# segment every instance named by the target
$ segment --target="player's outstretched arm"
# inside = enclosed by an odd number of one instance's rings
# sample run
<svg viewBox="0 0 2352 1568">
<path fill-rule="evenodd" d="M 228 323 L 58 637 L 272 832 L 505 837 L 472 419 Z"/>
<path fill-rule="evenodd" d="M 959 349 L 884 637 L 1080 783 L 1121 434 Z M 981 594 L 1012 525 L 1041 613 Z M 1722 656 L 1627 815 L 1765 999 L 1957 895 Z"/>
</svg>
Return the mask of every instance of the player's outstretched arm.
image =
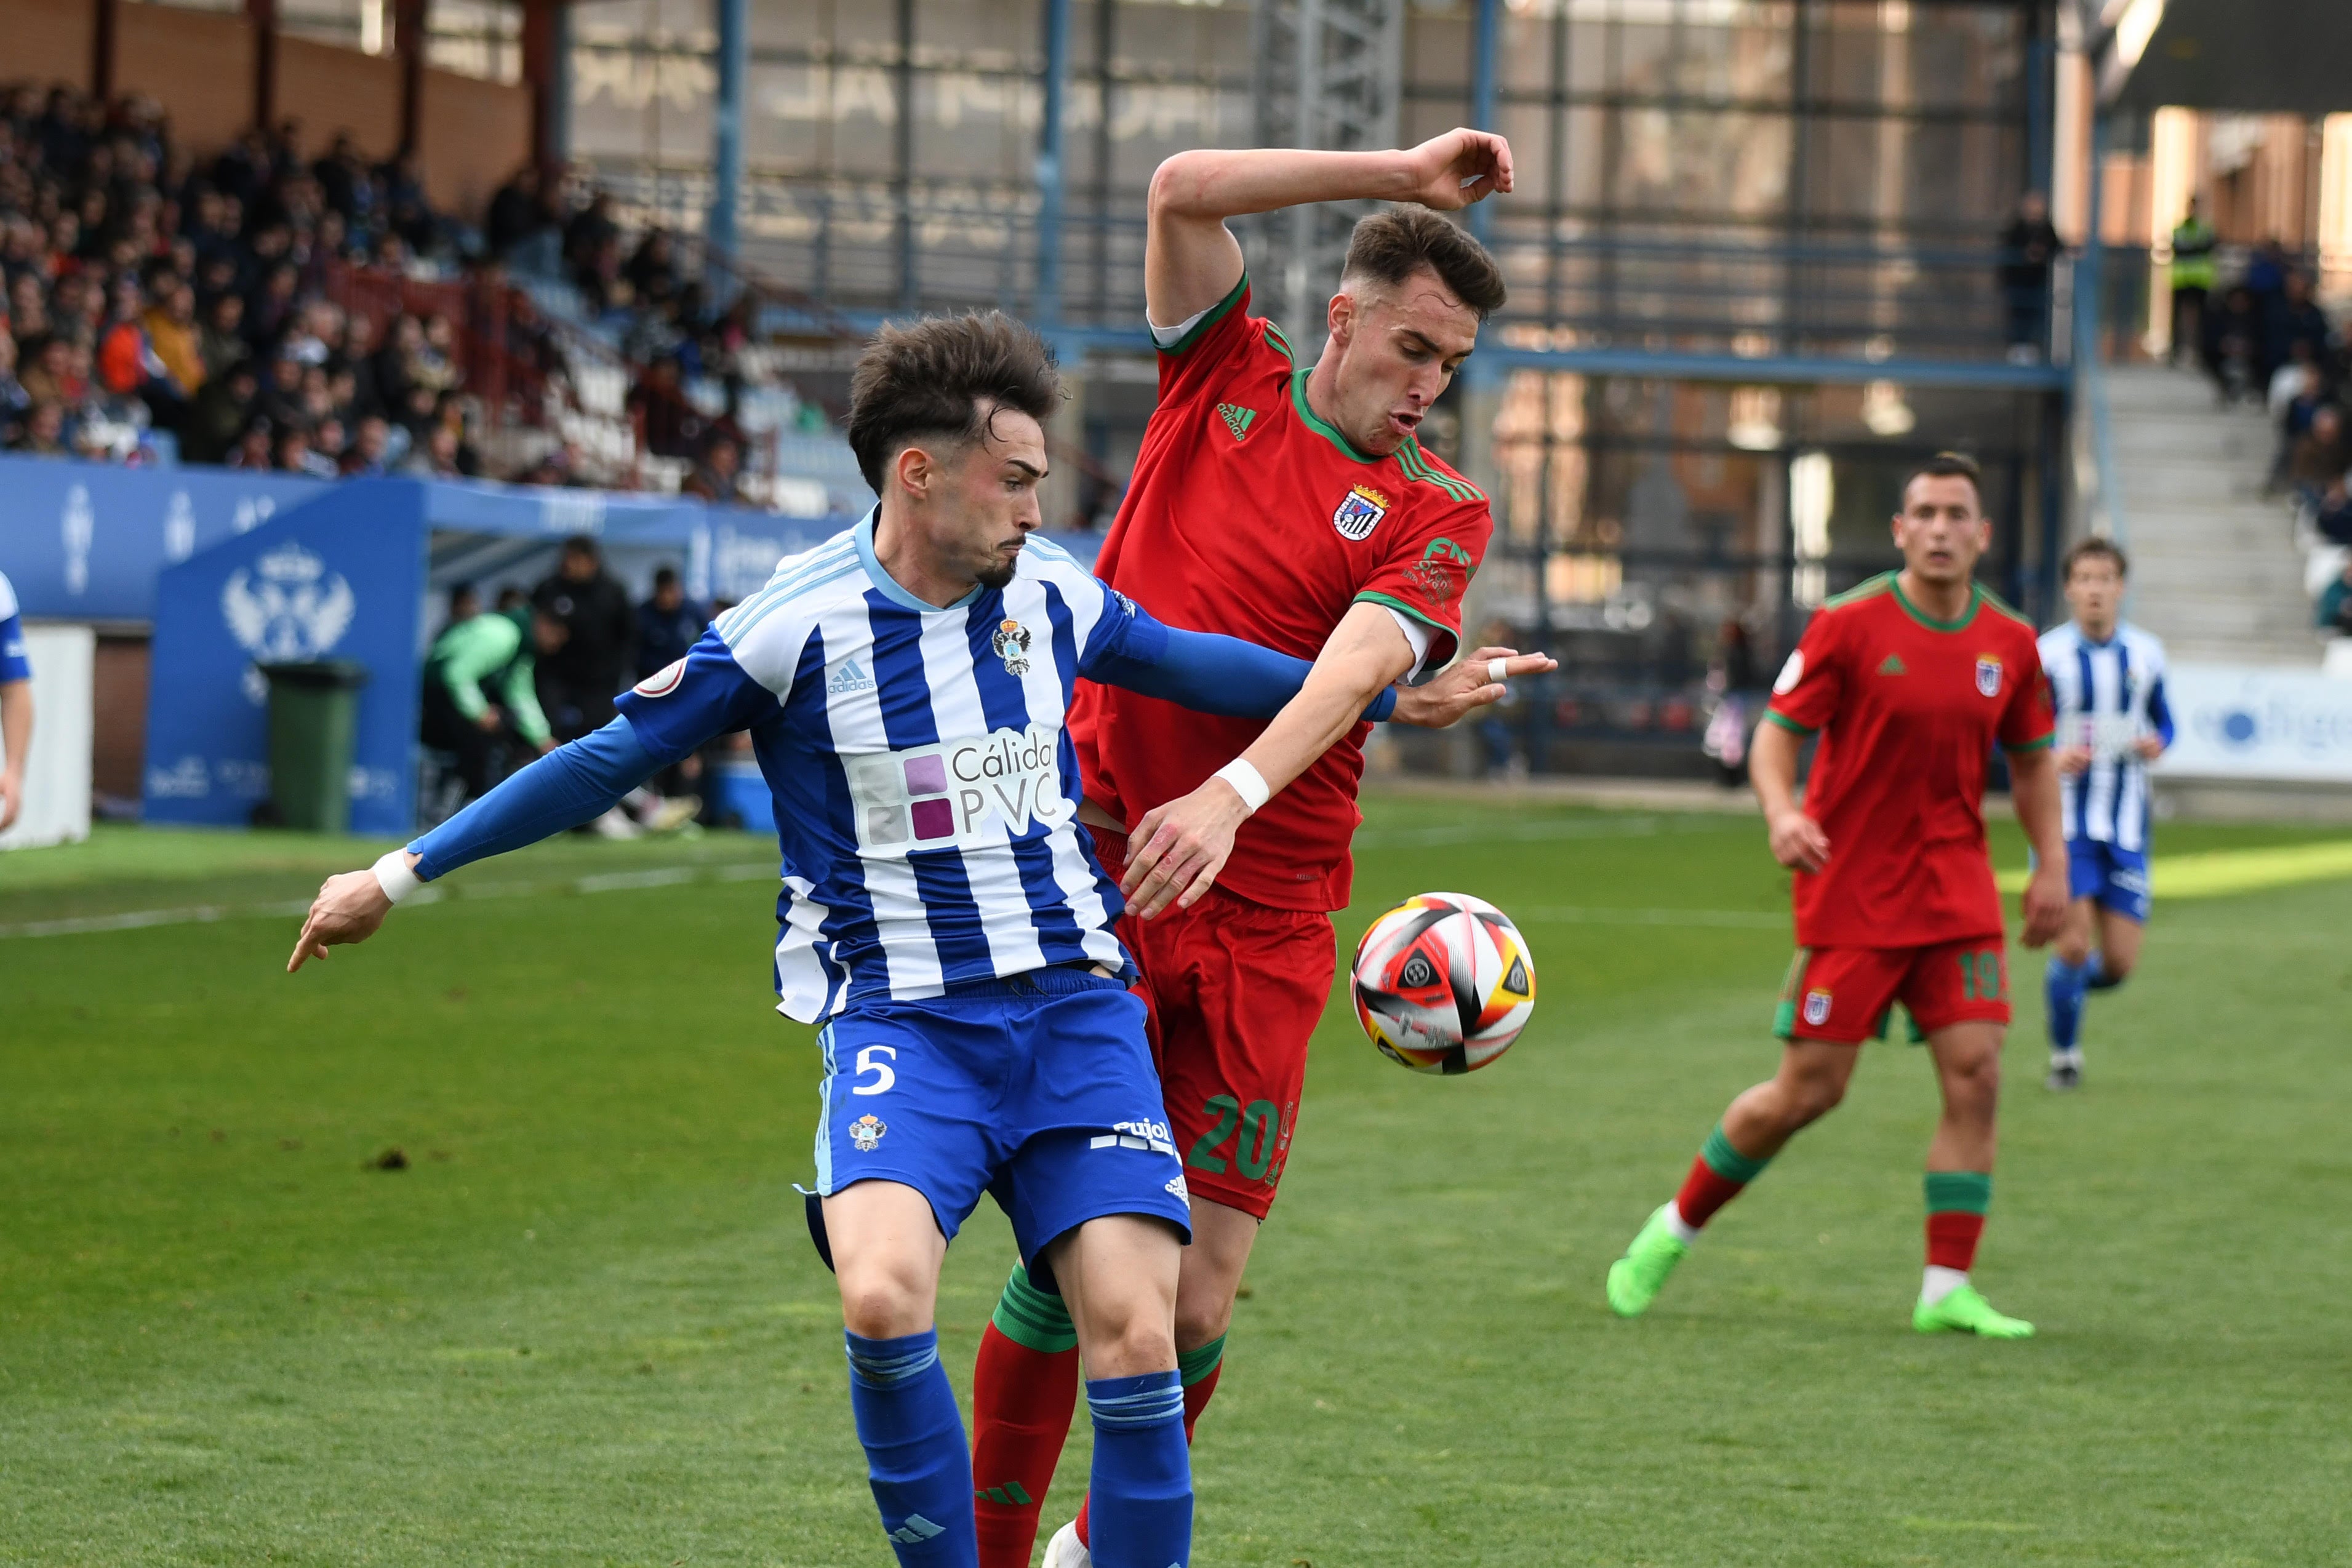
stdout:
<svg viewBox="0 0 2352 1568">
<path fill-rule="evenodd" d="M 1176 154 L 1159 165 L 1149 190 L 1146 266 L 1147 310 L 1153 324 L 1171 328 L 1218 304 L 1231 292 L 1244 270 L 1241 248 L 1223 223 L 1231 217 L 1324 201 L 1377 199 L 1454 211 L 1515 186 L 1511 154 L 1506 139 L 1491 132 L 1457 128 L 1411 149 L 1360 153 L 1292 149 L 1195 150 Z"/>
<path fill-rule="evenodd" d="M 1477 709 L 1500 701 L 1507 693 L 1507 679 L 1557 670 L 1557 661 L 1546 654 L 1521 654 L 1508 647 L 1480 647 L 1420 687 L 1394 687 L 1397 696 L 1392 719 L 1397 722 L 1430 729 L 1446 729 Z"/>
<path fill-rule="evenodd" d="M 602 816 L 665 764 L 646 749 L 627 719 L 620 717 L 588 737 L 567 744 L 535 761 L 410 846 L 382 858 L 373 868 L 329 878 L 309 911 L 287 969 L 291 973 L 310 959 L 327 959 L 330 947 L 363 942 L 378 929 L 394 903 L 423 883 L 478 859 L 526 846 Z"/>
<path fill-rule="evenodd" d="M 2023 897 L 2024 932 L 2021 940 L 2028 948 L 2042 947 L 2057 934 L 2069 903 L 2069 855 L 2063 831 L 2059 767 L 2047 745 L 2032 749 L 2009 751 L 2013 806 L 2034 851 L 2035 863 Z"/>
</svg>

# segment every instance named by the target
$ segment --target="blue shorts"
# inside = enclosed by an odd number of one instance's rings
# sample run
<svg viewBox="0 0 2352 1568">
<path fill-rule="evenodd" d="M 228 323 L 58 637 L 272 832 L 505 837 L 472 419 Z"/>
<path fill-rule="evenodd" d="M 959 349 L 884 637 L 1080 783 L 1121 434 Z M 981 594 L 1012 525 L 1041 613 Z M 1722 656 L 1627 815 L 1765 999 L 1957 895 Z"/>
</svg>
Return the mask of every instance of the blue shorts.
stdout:
<svg viewBox="0 0 2352 1568">
<path fill-rule="evenodd" d="M 942 1233 L 951 1240 L 987 1191 L 1009 1216 L 1024 1263 L 1052 1241 L 1087 1220 L 1123 1213 L 1164 1217 L 1190 1240 L 1189 1200 L 1145 1032 L 1146 1005 L 1120 982 L 1066 966 L 953 987 L 941 997 L 856 1004 L 820 1032 L 826 1070 L 815 1142 L 816 1191 L 827 1196 L 862 1180 L 890 1180 L 913 1187 L 928 1198 Z"/>
<path fill-rule="evenodd" d="M 2108 842 L 2086 838 L 2069 840 L 2070 899 L 2088 899 L 2137 922 L 2146 923 L 2150 909 L 2150 888 L 2147 852 L 2123 849 Z"/>
</svg>

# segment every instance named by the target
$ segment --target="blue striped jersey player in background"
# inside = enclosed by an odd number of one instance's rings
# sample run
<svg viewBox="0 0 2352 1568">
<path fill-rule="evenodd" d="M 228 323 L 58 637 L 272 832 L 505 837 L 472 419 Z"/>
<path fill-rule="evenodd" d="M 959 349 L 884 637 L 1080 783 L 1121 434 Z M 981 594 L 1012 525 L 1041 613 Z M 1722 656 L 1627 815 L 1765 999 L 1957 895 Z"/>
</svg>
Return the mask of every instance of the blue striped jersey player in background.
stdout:
<svg viewBox="0 0 2352 1568">
<path fill-rule="evenodd" d="M 2046 1016 L 2052 1052 L 2048 1088 L 2073 1089 L 2081 1082 L 2080 1024 L 2087 994 L 2120 985 L 2135 967 L 2150 904 L 2148 868 L 2152 797 L 2148 768 L 2173 742 L 2174 722 L 2165 697 L 2165 653 L 2158 638 L 2119 619 L 2128 561 L 2114 542 L 2094 537 L 2074 544 L 2063 562 L 2064 595 L 2074 618 L 2039 639 L 2042 665 L 2053 690 L 2063 818 L 2070 856 L 2070 907 L 2045 972 Z"/>
<path fill-rule="evenodd" d="M 20 815 L 34 718 L 31 675 L 18 604 L 13 586 L 4 573 L 0 574 L 0 833 L 9 829 Z"/>
<path fill-rule="evenodd" d="M 999 1201 L 1031 1273 L 1059 1282 L 1077 1329 L 1097 1435 L 1092 1476 L 1097 1560 L 1108 1568 L 1170 1568 L 1189 1562 L 1192 1493 L 1172 1325 L 1181 1249 L 1190 1234 L 1188 1194 L 1162 1110 L 1132 964 L 1113 930 L 1123 905 L 1076 816 L 1083 789 L 1064 719 L 1079 677 L 1119 684 L 1202 711 L 1272 718 L 1246 755 L 1200 787 L 1261 805 L 1364 716 L 1445 724 L 1475 705 L 1485 671 L 1450 671 L 1416 691 L 1384 691 L 1370 709 L 1298 660 L 1241 641 L 1165 627 L 1034 531 L 1047 460 L 1043 424 L 1063 395 L 1049 350 L 1028 328 L 992 312 L 885 328 L 853 372 L 849 439 L 881 501 L 848 533 L 782 563 L 768 585 L 719 619 L 684 658 L 623 696 L 613 723 L 541 759 L 404 850 L 324 885 L 289 966 L 373 934 L 397 899 L 460 866 L 594 818 L 643 781 L 722 732 L 747 729 L 774 801 L 784 868 L 772 966 L 782 1012 L 821 1027 L 824 1059 L 813 1232 L 838 1275 L 853 1409 L 886 1539 L 908 1568 L 973 1568 L 978 1555 L 965 1430 L 937 1352 L 934 1307 L 945 1247 L 985 1192 Z"/>
</svg>

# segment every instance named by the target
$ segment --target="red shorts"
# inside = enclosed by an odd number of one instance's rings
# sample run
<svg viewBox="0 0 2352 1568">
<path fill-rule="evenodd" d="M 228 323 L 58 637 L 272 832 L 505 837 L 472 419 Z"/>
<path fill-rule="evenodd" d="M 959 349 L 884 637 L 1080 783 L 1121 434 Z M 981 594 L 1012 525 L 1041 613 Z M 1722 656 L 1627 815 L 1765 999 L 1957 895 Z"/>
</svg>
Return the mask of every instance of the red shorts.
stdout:
<svg viewBox="0 0 2352 1568">
<path fill-rule="evenodd" d="M 1264 1219 L 1271 1208 L 1294 1134 L 1311 1037 L 1328 1002 L 1336 967 L 1336 936 L 1328 914 L 1263 906 L 1213 887 L 1190 910 L 1169 910 L 1150 921 L 1122 917 L 1117 931 L 1142 973 L 1166 1113 L 1192 1193 Z M 1123 875 L 1122 844 L 1108 834 L 1097 834 L 1097 855 L 1114 881 Z"/>
<path fill-rule="evenodd" d="M 1779 1037 L 1858 1045 L 1870 1037 L 1885 1038 L 1893 1003 L 1901 1002 L 1921 1037 L 1951 1024 L 1977 1019 L 2008 1024 L 2011 1015 L 2003 938 L 1996 935 L 1920 947 L 1889 949 L 1841 947 L 1799 950 L 1789 970 L 1777 1013 L 1774 1032 Z"/>
</svg>

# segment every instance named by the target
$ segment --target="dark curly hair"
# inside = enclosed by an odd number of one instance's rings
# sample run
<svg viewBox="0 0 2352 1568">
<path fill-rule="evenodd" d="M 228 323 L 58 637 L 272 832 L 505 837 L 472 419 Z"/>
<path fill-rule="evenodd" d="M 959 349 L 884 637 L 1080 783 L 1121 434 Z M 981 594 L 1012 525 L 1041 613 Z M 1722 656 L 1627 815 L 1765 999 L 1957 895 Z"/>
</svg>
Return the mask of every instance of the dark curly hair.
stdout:
<svg viewBox="0 0 2352 1568">
<path fill-rule="evenodd" d="M 970 444 L 983 439 L 995 413 L 1010 407 L 1044 423 L 1064 396 L 1054 353 L 1034 330 L 998 310 L 885 324 L 860 355 L 852 372 L 847 437 L 866 481 L 879 495 L 887 464 L 903 447 L 929 437 Z"/>
</svg>

